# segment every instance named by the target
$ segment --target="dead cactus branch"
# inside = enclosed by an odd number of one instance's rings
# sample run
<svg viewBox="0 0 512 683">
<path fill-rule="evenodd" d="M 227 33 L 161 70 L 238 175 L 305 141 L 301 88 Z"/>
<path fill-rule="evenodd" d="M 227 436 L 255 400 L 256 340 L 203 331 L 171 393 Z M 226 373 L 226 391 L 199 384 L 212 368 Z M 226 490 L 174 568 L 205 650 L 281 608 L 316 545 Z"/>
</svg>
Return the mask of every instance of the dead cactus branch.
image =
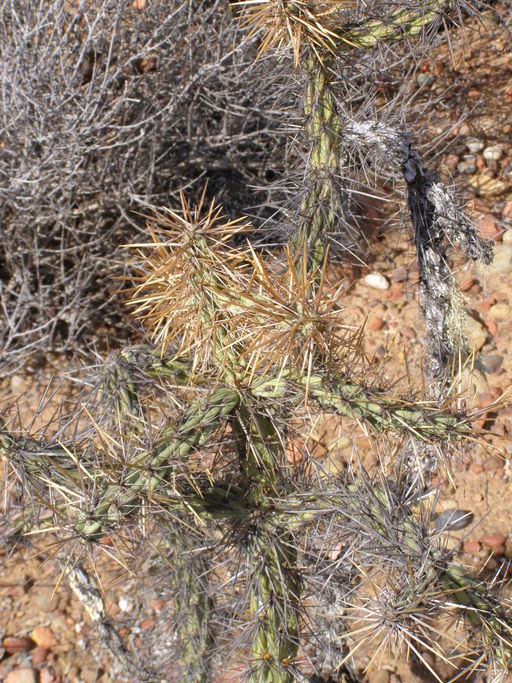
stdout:
<svg viewBox="0 0 512 683">
<path fill-rule="evenodd" d="M 380 147 L 400 170 L 407 187 L 407 197 L 414 232 L 420 276 L 420 303 L 427 328 L 428 338 L 430 370 L 435 378 L 442 379 L 455 354 L 465 347 L 465 341 L 453 320 L 464 315 L 464 311 L 457 311 L 457 286 L 447 260 L 447 244 L 459 247 L 467 257 L 488 264 L 492 261 L 492 245 L 479 237 L 475 226 L 459 206 L 453 193 L 439 181 L 435 172 L 424 168 L 420 156 L 407 135 L 379 124 L 355 123 L 348 129 L 348 134 L 357 135 L 360 144 Z"/>
</svg>

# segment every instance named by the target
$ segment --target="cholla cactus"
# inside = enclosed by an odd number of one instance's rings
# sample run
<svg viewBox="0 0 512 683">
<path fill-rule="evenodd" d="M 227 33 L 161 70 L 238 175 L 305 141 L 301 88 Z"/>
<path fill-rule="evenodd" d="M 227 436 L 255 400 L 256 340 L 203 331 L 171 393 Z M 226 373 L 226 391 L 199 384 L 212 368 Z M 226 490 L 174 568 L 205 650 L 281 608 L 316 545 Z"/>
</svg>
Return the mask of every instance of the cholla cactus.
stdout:
<svg viewBox="0 0 512 683">
<path fill-rule="evenodd" d="M 229 243 L 248 226 L 225 219 L 214 205 L 190 208 L 183 194 L 181 211 L 158 216 L 149 226 L 152 241 L 138 244 L 141 265 L 130 303 L 154 336 L 159 348 L 128 348 L 109 364 L 100 384 L 94 420 L 97 432 L 66 441 L 63 433 L 49 443 L 2 432 L 2 453 L 26 487 L 32 502 L 11 517 L 12 535 L 34 526 L 93 544 L 106 534 L 136 537 L 138 524 L 150 512 L 157 521 L 153 543 L 173 568 L 176 654 L 167 675 L 198 681 L 209 681 L 219 654 L 238 662 L 245 657 L 248 681 L 290 682 L 310 671 L 325 672 L 327 664 L 336 669 L 358 649 L 352 643 L 360 629 L 349 629 L 350 618 L 365 621 L 371 633 L 384 627 L 383 644 L 406 644 L 412 651 L 430 635 L 422 625 L 437 613 L 463 615 L 482 626 L 486 647 L 504 667 L 508 662 L 508 620 L 499 604 L 481 591 L 476 579 L 455 564 L 424 518 L 413 516 L 405 490 L 420 495 L 418 488 L 392 475 L 383 482 L 329 475 L 304 450 L 298 460 L 289 459 L 290 417 L 305 404 L 357 420 L 374 433 L 391 432 L 428 443 L 460 440 L 471 428 L 467 417 L 382 393 L 336 371 L 335 361 L 352 351 L 350 334 L 340 337 L 334 321 L 343 314 L 323 291 L 322 277 L 301 288 L 298 263 L 288 255 L 284 260 Z M 347 645 L 338 652 L 338 659 L 306 656 L 308 639 L 322 649 L 322 634 L 334 630 Z M 376 604 L 368 600 L 357 577 L 362 570 L 380 589 Z M 393 577 L 407 569 L 411 582 L 392 595 Z M 326 613 L 322 605 L 334 594 L 335 610 Z M 158 413 L 164 422 L 155 436 L 152 424 Z M 236 651 L 227 648 L 231 632 Z"/>
<path fill-rule="evenodd" d="M 234 665 L 249 682 L 285 683 L 317 676 L 334 677 L 345 665 L 350 674 L 358 649 L 370 641 L 378 654 L 389 646 L 417 653 L 423 648 L 443 655 L 443 642 L 436 633 L 438 615 L 468 624 L 467 652 L 481 651 L 481 668 L 509 669 L 511 620 L 504 604 L 458 564 L 431 526 L 426 486 L 406 461 L 408 443 L 442 450 L 471 434 L 471 417 L 432 402 L 400 397 L 354 373 L 341 371 L 359 352 L 357 331 L 344 328 L 339 296 L 325 288 L 328 237 L 342 211 L 344 198 L 338 186 L 342 129 L 371 148 L 383 147 L 404 175 L 416 228 L 421 227 L 420 255 L 429 248 L 429 230 L 449 231 L 451 197 L 431 179 L 424 185 L 421 165 L 407 138 L 374 122 L 363 127 L 343 120 L 333 89 L 330 59 L 342 52 L 418 33 L 437 15 L 439 4 L 391 10 L 376 3 L 376 15 L 362 19 L 357 9 L 340 2 L 251 2 L 258 29 L 270 22 L 259 53 L 291 40 L 296 70 L 304 69 L 306 129 L 310 139 L 309 183 L 299 200 L 301 221 L 289 247 L 279 251 L 253 247 L 245 239 L 252 231 L 249 221 L 228 218 L 203 190 L 194 206 L 181 191 L 181 209 L 162 210 L 148 221 L 149 240 L 132 240 L 131 251 L 137 261 L 129 306 L 148 331 L 152 344 L 125 348 L 108 359 L 95 391 L 80 414 L 64 418 L 62 428 L 51 438 L 21 435 L 8 420 L 0 428 L 0 452 L 13 476 L 7 534 L 14 540 L 30 529 L 53 533 L 61 544 L 72 538 L 77 556 L 87 547 L 93 556 L 106 535 L 131 551 L 123 559 L 135 568 L 134 547 L 146 563 L 164 558 L 173 607 L 166 664 L 140 667 L 140 679 L 211 681 L 220 659 Z M 292 429 L 293 418 L 320 410 L 361 425 L 370 433 L 403 442 L 389 470 L 371 478 L 363 469 L 334 472 L 315 459 Z M 106 634 L 104 605 L 79 573 L 69 573 L 77 594 L 89 592 L 92 618 Z M 485 249 L 469 226 L 460 242 L 472 255 L 487 258 Z M 125 676 L 133 678 L 133 660 L 119 655 L 117 664 L 127 663 Z"/>
<path fill-rule="evenodd" d="M 451 191 L 440 183 L 436 173 L 425 168 L 408 135 L 376 120 L 354 121 L 354 115 L 336 95 L 336 67 L 349 52 L 377 47 L 384 42 L 394 42 L 408 36 L 423 34 L 438 23 L 444 13 L 454 9 L 453 4 L 433 0 L 419 5 L 404 5 L 397 9 L 389 9 L 385 3 L 378 3 L 362 12 L 355 3 L 334 0 L 330 2 L 266 0 L 250 0 L 240 3 L 246 10 L 246 19 L 254 33 L 263 32 L 259 54 L 275 47 L 292 49 L 296 70 L 301 70 L 304 83 L 303 103 L 307 143 L 305 181 L 292 244 L 300 253 L 305 247 L 312 264 L 319 267 L 324 257 L 326 244 L 342 232 L 345 245 L 350 244 L 347 217 L 350 199 L 345 189 L 346 179 L 341 170 L 352 147 L 358 153 L 370 149 L 374 158 L 378 150 L 383 163 L 400 175 L 406 186 L 407 202 L 413 226 L 420 276 L 420 302 L 428 333 L 428 373 L 437 380 L 444 380 L 458 353 L 467 351 L 460 321 L 465 318 L 456 284 L 447 262 L 446 243 L 460 247 L 468 257 L 488 264 L 492 259 L 492 247 L 478 237 L 475 227 L 463 213 Z"/>
</svg>

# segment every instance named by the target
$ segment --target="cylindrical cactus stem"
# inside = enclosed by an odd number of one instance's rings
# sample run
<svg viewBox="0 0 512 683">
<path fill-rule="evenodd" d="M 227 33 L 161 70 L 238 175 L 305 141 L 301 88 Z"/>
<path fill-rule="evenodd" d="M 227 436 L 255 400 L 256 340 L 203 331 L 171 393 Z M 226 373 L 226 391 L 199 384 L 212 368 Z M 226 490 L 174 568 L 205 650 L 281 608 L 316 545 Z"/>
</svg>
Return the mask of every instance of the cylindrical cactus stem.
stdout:
<svg viewBox="0 0 512 683">
<path fill-rule="evenodd" d="M 103 477 L 104 472 L 99 465 L 90 466 L 91 453 L 69 448 L 63 445 L 30 439 L 16 439 L 9 434 L 4 425 L 0 422 L 0 458 L 4 458 L 16 468 L 22 465 L 26 486 L 32 489 L 34 501 L 39 501 L 39 507 L 32 503 L 29 516 L 21 513 L 9 521 L 9 537 L 35 530 L 56 530 L 55 524 L 61 519 L 64 525 L 74 524 L 74 520 L 83 516 L 81 512 L 69 503 L 68 494 L 62 499 L 57 495 L 60 491 L 76 493 L 78 499 L 82 497 L 84 480 Z M 218 484 L 205 474 L 195 476 L 193 480 L 177 479 L 162 484 L 158 489 L 159 500 L 173 510 L 210 520 L 237 519 L 244 517 L 248 510 L 246 490 L 230 481 Z M 51 504 L 45 504 L 46 496 L 42 487 L 53 489 Z M 120 515 L 117 520 L 108 520 L 112 523 L 124 521 L 129 511 L 125 510 L 125 515 Z"/>
<path fill-rule="evenodd" d="M 421 558 L 422 574 L 433 587 L 436 583 L 446 601 L 460 606 L 465 617 L 474 626 L 481 626 L 483 633 L 483 642 L 492 658 L 507 672 L 512 661 L 512 618 L 506 614 L 497 597 L 491 597 L 474 575 L 455 562 L 447 561 L 438 545 L 424 543 L 425 533 L 415 515 L 405 512 L 400 519 L 394 521 L 401 534 L 401 541 L 416 557 Z M 387 510 L 396 507 L 396 502 L 390 499 L 384 488 L 377 485 L 371 486 L 371 497 L 359 494 L 360 484 L 348 485 L 348 491 L 353 495 L 352 504 L 363 512 L 364 519 L 363 524 L 371 520 L 371 524 L 385 540 L 389 532 L 389 522 L 386 518 Z"/>
<path fill-rule="evenodd" d="M 245 488 L 248 504 L 258 507 L 264 506 L 269 495 L 277 495 L 278 479 L 278 473 L 281 465 L 280 460 L 280 445 L 275 428 L 270 418 L 259 413 L 247 403 L 247 405 L 240 405 L 234 425 L 234 429 L 238 439 L 238 446 L 241 474 L 241 486 Z"/>
<path fill-rule="evenodd" d="M 300 590 L 300 582 L 297 575 L 297 550 L 285 531 L 282 536 L 273 537 L 263 532 L 257 532 L 249 558 L 251 566 L 258 567 L 251 577 L 250 610 L 257 623 L 252 645 L 252 665 L 249 680 L 253 683 L 291 683 L 295 680 L 292 672 L 292 668 L 299 646 L 298 634 L 299 630 L 297 606 L 299 602 Z"/>
<path fill-rule="evenodd" d="M 422 33 L 439 17 L 440 13 L 450 10 L 454 3 L 446 0 L 431 0 L 427 3 L 422 3 L 417 9 L 399 8 L 383 19 L 377 19 L 362 24 L 354 29 L 346 31 L 342 29 L 338 32 L 339 38 L 337 42 L 337 48 L 341 53 L 356 48 L 370 48 L 381 42 L 397 42 L 406 36 L 414 36 Z"/>
<path fill-rule="evenodd" d="M 271 522 L 266 525 L 264 516 L 273 513 L 267 509 L 269 498 L 283 493 L 284 483 L 282 455 L 282 447 L 272 420 L 258 411 L 254 398 L 254 406 L 247 403 L 240 405 L 235 426 L 238 437 L 242 485 L 246 490 L 247 503 L 257 518 L 260 511 L 261 518 L 253 535 L 248 559 L 251 572 L 250 610 L 257 623 L 252 645 L 252 665 L 249 680 L 268 683 L 291 683 L 294 679 L 291 670 L 298 648 L 298 617 L 297 606 L 299 602 L 300 588 L 297 567 L 297 552 L 291 536 L 285 526 L 278 528 Z"/>
<path fill-rule="evenodd" d="M 192 450 L 205 442 L 209 435 L 217 429 L 223 418 L 227 417 L 236 407 L 239 401 L 238 394 L 231 389 L 224 387 L 218 389 L 207 399 L 202 398 L 194 402 L 186 412 L 182 423 L 177 428 L 173 426 L 164 429 L 157 442 L 154 452 L 146 452 L 137 457 L 130 465 L 131 471 L 122 483 L 108 487 L 98 495 L 98 501 L 93 510 L 81 516 L 76 525 L 77 531 L 87 536 L 91 536 L 99 532 L 105 523 L 116 523 L 137 506 L 135 501 L 140 492 L 145 491 L 149 494 L 165 481 L 169 474 L 176 469 L 176 465 L 190 454 Z"/>
<path fill-rule="evenodd" d="M 186 539 L 184 532 L 176 535 L 173 545 L 176 550 L 170 559 L 173 569 L 171 580 L 175 593 L 176 633 L 179 643 L 177 662 L 181 678 L 192 683 L 208 683 L 211 679 L 211 662 L 215 641 L 215 637 L 211 614 L 214 604 L 208 587 L 209 567 L 207 559 L 202 556 L 190 541 Z"/>
<path fill-rule="evenodd" d="M 440 409 L 432 405 L 410 402 L 381 394 L 351 382 L 341 382 L 335 387 L 324 384 L 322 377 L 312 376 L 308 378 L 304 377 L 300 380 L 304 385 L 309 378 L 309 395 L 317 401 L 322 407 L 333 410 L 338 414 L 363 421 L 380 433 L 388 429 L 409 434 L 423 441 L 441 440 L 448 437 L 459 438 L 468 432 L 467 421 L 462 417 Z"/>
<path fill-rule="evenodd" d="M 441 581 L 446 588 L 448 597 L 463 608 L 465 617 L 471 625 L 481 627 L 484 644 L 498 665 L 505 671 L 510 672 L 512 661 L 512 621 L 509 615 L 505 615 L 504 610 L 496 597 L 489 596 L 483 588 L 480 582 L 472 574 L 456 564 L 449 564 L 441 577 Z"/>
<path fill-rule="evenodd" d="M 301 225 L 292 242 L 292 250 L 301 259 L 305 249 L 307 256 L 307 267 L 310 272 L 322 266 L 325 254 L 325 243 L 327 236 L 335 231 L 337 211 L 335 205 L 338 200 L 334 185 L 339 165 L 339 124 L 334 97 L 329 84 L 329 73 L 325 63 L 320 63 L 312 53 L 304 62 L 306 83 L 304 97 L 304 112 L 307 118 L 307 132 L 311 146 L 308 159 L 307 180 L 310 184 L 301 206 Z"/>
<path fill-rule="evenodd" d="M 470 418 L 437 408 L 433 403 L 408 401 L 389 396 L 351 381 L 340 378 L 335 382 L 322 375 L 312 374 L 303 374 L 290 370 L 282 373 L 279 379 L 266 378 L 259 383 L 255 383 L 251 390 L 254 395 L 261 397 L 278 397 L 290 390 L 290 382 L 296 387 L 308 392 L 308 396 L 324 408 L 342 416 L 362 421 L 377 432 L 392 430 L 403 433 L 407 433 L 423 441 L 434 441 L 448 438 L 459 439 L 470 432 Z"/>
</svg>

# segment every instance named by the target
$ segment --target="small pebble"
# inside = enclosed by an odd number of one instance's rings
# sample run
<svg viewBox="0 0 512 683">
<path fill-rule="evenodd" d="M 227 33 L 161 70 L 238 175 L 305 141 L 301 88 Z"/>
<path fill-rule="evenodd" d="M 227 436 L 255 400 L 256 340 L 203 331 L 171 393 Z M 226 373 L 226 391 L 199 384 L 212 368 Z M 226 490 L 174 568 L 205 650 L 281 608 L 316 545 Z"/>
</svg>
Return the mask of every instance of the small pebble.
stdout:
<svg viewBox="0 0 512 683">
<path fill-rule="evenodd" d="M 164 604 L 163 600 L 159 599 L 153 599 L 155 600 L 151 600 L 150 605 L 152 609 L 156 612 L 161 612 L 164 606 Z"/>
<path fill-rule="evenodd" d="M 472 554 L 476 554 L 481 550 L 481 546 L 479 542 L 477 541 L 466 541 L 463 545 L 463 549 L 465 553 Z"/>
<path fill-rule="evenodd" d="M 457 170 L 460 174 L 467 175 L 471 175 L 475 174 L 477 169 L 475 162 L 462 161 L 457 164 Z"/>
<path fill-rule="evenodd" d="M 484 326 L 469 314 L 466 319 L 464 330 L 468 344 L 469 349 L 479 351 L 486 342 L 488 334 Z"/>
<path fill-rule="evenodd" d="M 140 622 L 140 628 L 143 630 L 148 630 L 152 629 L 156 622 L 154 619 L 146 619 Z"/>
<path fill-rule="evenodd" d="M 19 652 L 25 652 L 30 650 L 34 648 L 34 642 L 30 638 L 26 637 L 21 637 L 7 636 L 2 641 L 2 645 L 6 652 L 6 653 L 10 655 Z"/>
<path fill-rule="evenodd" d="M 84 683 L 96 683 L 98 680 L 98 671 L 96 667 L 93 669 L 84 669 L 81 671 L 80 678 Z"/>
<path fill-rule="evenodd" d="M 494 218 L 492 215 L 485 215 L 480 221 L 477 227 L 478 231 L 480 237 L 484 239 L 494 239 L 503 232 L 498 227 Z"/>
<path fill-rule="evenodd" d="M 59 598 L 58 594 L 54 593 L 53 589 L 43 589 L 34 596 L 34 602 L 39 610 L 45 613 L 49 613 L 54 611 L 58 608 L 59 604 Z"/>
<path fill-rule="evenodd" d="M 505 202 L 501 211 L 501 215 L 506 218 L 512 218 L 512 200 L 510 200 Z"/>
<path fill-rule="evenodd" d="M 32 640 L 36 643 L 38 647 L 47 649 L 51 649 L 55 644 L 55 637 L 53 632 L 50 628 L 43 626 L 36 626 L 33 630 L 31 634 Z"/>
<path fill-rule="evenodd" d="M 39 666 L 47 659 L 48 653 L 48 649 L 40 647 L 35 648 L 31 654 L 32 664 L 35 666 Z"/>
<path fill-rule="evenodd" d="M 510 245 L 512 244 L 512 230 L 508 230 L 503 233 L 502 240 L 503 244 Z"/>
<path fill-rule="evenodd" d="M 120 596 L 120 597 L 118 601 L 119 609 L 123 612 L 128 613 L 133 611 L 135 605 L 134 604 L 133 600 L 125 596 Z"/>
<path fill-rule="evenodd" d="M 434 523 L 436 530 L 441 531 L 451 531 L 464 529 L 472 523 L 474 516 L 472 512 L 459 509 L 452 510 L 447 510 L 436 515 Z"/>
<path fill-rule="evenodd" d="M 368 320 L 368 329 L 372 331 L 377 331 L 381 330 L 384 326 L 385 323 L 383 319 L 377 316 L 371 316 Z"/>
<path fill-rule="evenodd" d="M 503 154 L 503 150 L 501 146 L 497 145 L 493 145 L 485 148 L 482 153 L 483 157 L 486 161 L 498 161 L 502 158 Z"/>
<path fill-rule="evenodd" d="M 480 153 L 476 155 L 476 167 L 478 172 L 481 172 L 485 170 L 490 170 L 495 171 L 495 162 L 489 162 L 487 165 L 481 153 Z M 493 166 L 492 169 L 490 164 L 494 165 Z"/>
<path fill-rule="evenodd" d="M 499 372 L 502 366 L 504 360 L 503 356 L 499 354 L 492 353 L 490 354 L 483 354 L 481 357 L 481 362 L 484 367 L 485 371 L 492 374 Z"/>
<path fill-rule="evenodd" d="M 509 320 L 511 316 L 511 310 L 509 305 L 505 303 L 497 303 L 491 307 L 488 314 L 492 319 L 497 320 Z"/>
<path fill-rule="evenodd" d="M 498 534 L 491 534 L 481 539 L 483 544 L 493 549 L 497 548 L 504 547 L 506 542 L 506 537 L 502 535 Z"/>
<path fill-rule="evenodd" d="M 375 289 L 383 290 L 387 290 L 390 286 L 389 282 L 385 276 L 380 273 L 376 272 L 372 272 L 365 276 L 364 279 L 365 284 Z"/>
<path fill-rule="evenodd" d="M 425 73 L 419 73 L 416 78 L 418 86 L 421 87 L 427 87 L 433 83 L 434 82 L 434 78 L 431 74 Z"/>
<path fill-rule="evenodd" d="M 404 282 L 394 282 L 389 289 L 390 299 L 395 302 L 399 301 L 403 297 L 404 293 Z"/>
<path fill-rule="evenodd" d="M 504 193 L 508 190 L 509 186 L 508 182 L 502 180 L 498 180 L 493 177 L 493 173 L 489 170 L 485 172 L 477 175 L 475 175 L 468 179 L 468 183 L 473 187 L 477 194 L 481 197 L 495 197 Z"/>
<path fill-rule="evenodd" d="M 482 310 L 484 311 L 488 311 L 491 307 L 493 305 L 496 303 L 496 299 L 493 297 L 489 298 L 487 298 L 482 300 L 479 305 Z"/>
<path fill-rule="evenodd" d="M 412 340 L 416 339 L 417 335 L 417 333 L 413 328 L 408 326 L 405 326 L 399 329 L 402 336 L 404 336 L 409 339 Z"/>
<path fill-rule="evenodd" d="M 458 156 L 454 154 L 450 154 L 443 158 L 442 162 L 442 166 L 449 170 L 453 170 L 456 168 L 459 161 L 459 157 Z"/>
<path fill-rule="evenodd" d="M 504 463 L 503 458 L 495 454 L 485 461 L 484 466 L 484 471 L 489 472 L 496 471 L 503 468 Z"/>
<path fill-rule="evenodd" d="M 7 674 L 5 679 L 5 683 L 37 683 L 36 672 L 33 668 L 20 668 L 14 670 Z"/>
<path fill-rule="evenodd" d="M 483 141 L 476 137 L 470 137 L 472 136 L 466 138 L 466 146 L 471 153 L 474 154 L 483 150 L 484 149 L 484 145 Z"/>
<path fill-rule="evenodd" d="M 408 279 L 408 270 L 406 266 L 402 265 L 393 270 L 390 277 L 392 282 L 402 282 Z"/>
<path fill-rule="evenodd" d="M 472 273 L 468 273 L 460 280 L 459 285 L 459 290 L 464 293 L 469 291 L 474 284 L 475 280 Z"/>
<path fill-rule="evenodd" d="M 39 678 L 39 683 L 57 683 L 62 679 L 56 677 L 52 669 L 45 667 L 40 671 Z M 74 678 L 68 673 L 68 676 L 67 680 L 72 681 L 78 680 L 78 676 Z M 70 668 L 69 672 L 72 672 L 73 667 Z"/>
<path fill-rule="evenodd" d="M 485 322 L 485 326 L 489 333 L 492 337 L 495 337 L 497 332 L 497 323 L 493 320 L 488 320 L 486 321 Z"/>
<path fill-rule="evenodd" d="M 13 393 L 16 393 L 21 390 L 26 389 L 26 381 L 22 375 L 13 375 L 10 379 L 10 386 Z"/>
</svg>

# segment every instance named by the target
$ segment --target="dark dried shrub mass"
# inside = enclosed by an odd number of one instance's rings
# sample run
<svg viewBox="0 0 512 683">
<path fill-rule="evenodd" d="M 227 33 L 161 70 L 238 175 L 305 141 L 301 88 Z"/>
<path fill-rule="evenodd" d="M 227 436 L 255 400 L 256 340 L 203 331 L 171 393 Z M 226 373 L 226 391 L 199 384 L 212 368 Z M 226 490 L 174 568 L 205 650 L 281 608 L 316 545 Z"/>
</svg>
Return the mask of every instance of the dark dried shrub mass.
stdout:
<svg viewBox="0 0 512 683">
<path fill-rule="evenodd" d="M 0 40 L 2 55 L 2 99 L 0 129 L 0 204 L 1 208 L 0 293 L 2 307 L 0 337 L 3 361 L 15 366 L 37 351 L 76 349 L 77 339 L 90 339 L 99 324 L 107 328 L 120 322 L 120 298 L 113 302 L 110 295 L 120 286 L 113 278 L 126 272 L 127 256 L 119 245 L 134 240 L 144 220 L 135 212 L 148 212 L 147 205 L 165 206 L 180 186 L 188 184 L 191 196 L 209 178 L 211 190 L 233 214 L 263 201 L 249 187 L 281 172 L 283 149 L 280 112 L 274 112 L 275 98 L 269 96 L 276 73 L 269 76 L 263 62 L 253 65 L 255 50 L 242 44 L 239 27 L 227 2 L 150 2 L 140 11 L 129 0 L 34 1 L 9 0 L 0 5 Z"/>
</svg>

